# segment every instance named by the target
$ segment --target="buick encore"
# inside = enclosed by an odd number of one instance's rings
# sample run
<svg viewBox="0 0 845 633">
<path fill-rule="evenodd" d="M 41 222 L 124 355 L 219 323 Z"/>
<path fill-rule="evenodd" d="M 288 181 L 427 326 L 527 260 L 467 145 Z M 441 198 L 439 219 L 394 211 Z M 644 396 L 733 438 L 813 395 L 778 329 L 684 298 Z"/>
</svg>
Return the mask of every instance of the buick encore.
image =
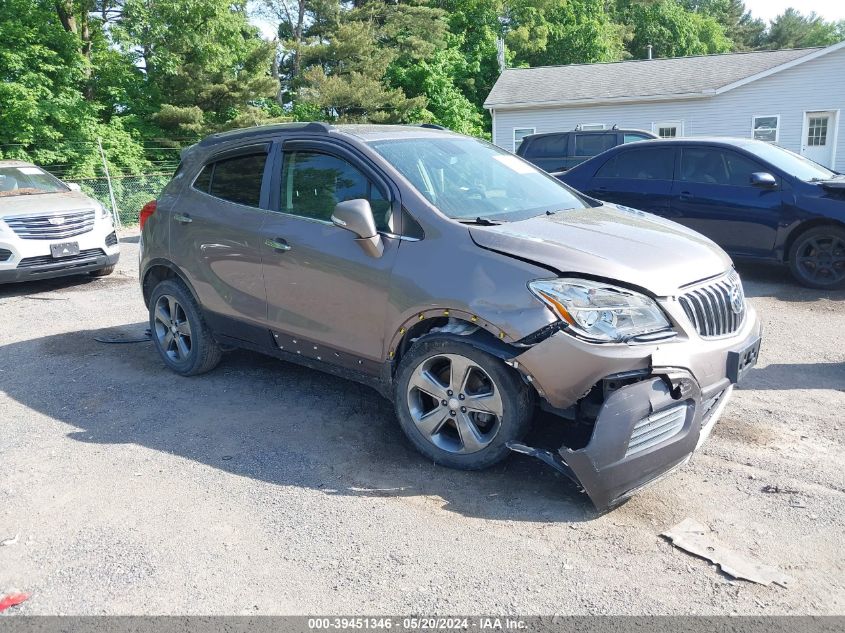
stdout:
<svg viewBox="0 0 845 633">
<path fill-rule="evenodd" d="M 686 462 L 712 430 L 735 386 L 757 359 L 762 328 L 728 256 L 710 240 L 671 221 L 585 197 L 520 158 L 487 143 L 430 126 L 334 126 L 314 123 L 258 127 L 214 135 L 184 151 L 177 173 L 159 198 L 141 209 L 140 281 L 155 346 L 167 368 L 186 377 L 212 370 L 226 348 L 247 348 L 363 382 L 393 401 L 400 426 L 414 447 L 434 462 L 461 470 L 492 466 L 513 451 L 533 455 L 576 482 L 600 509 L 612 507 L 645 485 Z M 538 410 L 561 427 L 582 429 L 581 440 L 558 446 L 528 445 L 524 439 Z"/>
<path fill-rule="evenodd" d="M 78 186 L 66 184 L 33 164 L 21 161 L 1 160 L 0 165 L 0 283 L 24 281 L 87 273 L 93 276 L 105 276 L 112 273 L 119 259 L 119 245 L 111 215 L 100 203 L 80 192 Z"/>
</svg>

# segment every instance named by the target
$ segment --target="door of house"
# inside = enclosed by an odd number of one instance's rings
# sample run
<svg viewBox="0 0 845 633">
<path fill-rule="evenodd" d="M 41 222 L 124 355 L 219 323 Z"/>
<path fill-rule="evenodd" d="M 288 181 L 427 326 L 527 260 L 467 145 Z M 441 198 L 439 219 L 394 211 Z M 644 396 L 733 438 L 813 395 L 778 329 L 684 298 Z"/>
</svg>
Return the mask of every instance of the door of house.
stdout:
<svg viewBox="0 0 845 633">
<path fill-rule="evenodd" d="M 834 139 L 837 122 L 836 112 L 832 111 L 805 112 L 804 136 L 802 140 L 802 154 L 806 157 L 829 168 L 833 166 Z"/>
</svg>

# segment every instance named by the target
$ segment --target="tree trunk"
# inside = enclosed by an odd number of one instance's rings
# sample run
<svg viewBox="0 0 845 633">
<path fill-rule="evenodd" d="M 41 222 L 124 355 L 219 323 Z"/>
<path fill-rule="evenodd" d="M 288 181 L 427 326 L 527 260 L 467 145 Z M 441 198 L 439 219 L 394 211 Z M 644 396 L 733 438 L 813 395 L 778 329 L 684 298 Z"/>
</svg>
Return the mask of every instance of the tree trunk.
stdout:
<svg viewBox="0 0 845 633">
<path fill-rule="evenodd" d="M 56 0 L 55 4 L 58 16 L 65 30 L 72 33 L 76 34 L 77 30 L 76 19 L 73 13 L 73 4 L 72 0 Z"/>
</svg>

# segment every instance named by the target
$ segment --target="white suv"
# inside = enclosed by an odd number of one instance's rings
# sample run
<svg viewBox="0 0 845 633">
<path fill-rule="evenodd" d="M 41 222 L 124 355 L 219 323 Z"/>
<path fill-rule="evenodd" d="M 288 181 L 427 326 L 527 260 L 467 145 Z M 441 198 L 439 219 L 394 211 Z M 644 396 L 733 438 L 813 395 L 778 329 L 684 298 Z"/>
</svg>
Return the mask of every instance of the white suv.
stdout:
<svg viewBox="0 0 845 633">
<path fill-rule="evenodd" d="M 103 277 L 113 272 L 119 257 L 119 245 L 111 216 L 100 203 L 80 192 L 77 187 L 67 185 L 30 162 L 0 160 L 0 283 L 15 282 L 85 273 Z"/>
</svg>

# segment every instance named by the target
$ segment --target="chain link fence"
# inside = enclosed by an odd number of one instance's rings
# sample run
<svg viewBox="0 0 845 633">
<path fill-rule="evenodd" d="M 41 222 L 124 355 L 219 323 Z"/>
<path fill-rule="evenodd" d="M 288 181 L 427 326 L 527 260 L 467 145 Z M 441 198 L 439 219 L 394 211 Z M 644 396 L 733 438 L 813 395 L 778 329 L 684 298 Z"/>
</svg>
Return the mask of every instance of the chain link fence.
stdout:
<svg viewBox="0 0 845 633">
<path fill-rule="evenodd" d="M 150 174 L 126 176 L 114 176 L 110 179 L 114 197 L 114 207 L 109 190 L 109 179 L 104 177 L 77 179 L 67 179 L 65 182 L 78 184 L 83 192 L 97 200 L 107 209 L 111 209 L 113 216 L 119 220 L 122 226 L 138 224 L 138 216 L 142 207 L 151 200 L 158 198 L 162 190 L 172 177 L 172 173 L 154 173 Z"/>
</svg>

